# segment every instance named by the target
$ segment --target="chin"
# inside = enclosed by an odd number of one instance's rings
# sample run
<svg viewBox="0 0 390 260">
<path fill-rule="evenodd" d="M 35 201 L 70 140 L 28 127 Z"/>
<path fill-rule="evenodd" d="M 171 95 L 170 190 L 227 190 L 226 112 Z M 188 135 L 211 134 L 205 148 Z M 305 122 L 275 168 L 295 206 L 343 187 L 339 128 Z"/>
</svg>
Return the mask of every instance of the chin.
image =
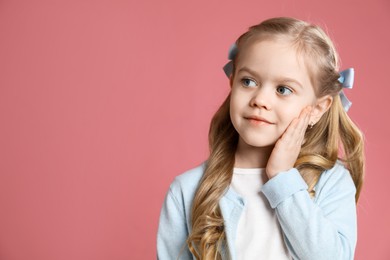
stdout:
<svg viewBox="0 0 390 260">
<path fill-rule="evenodd" d="M 274 140 L 269 141 L 256 139 L 252 138 L 242 138 L 246 145 L 259 148 L 271 147 L 275 145 L 276 141 Z"/>
</svg>

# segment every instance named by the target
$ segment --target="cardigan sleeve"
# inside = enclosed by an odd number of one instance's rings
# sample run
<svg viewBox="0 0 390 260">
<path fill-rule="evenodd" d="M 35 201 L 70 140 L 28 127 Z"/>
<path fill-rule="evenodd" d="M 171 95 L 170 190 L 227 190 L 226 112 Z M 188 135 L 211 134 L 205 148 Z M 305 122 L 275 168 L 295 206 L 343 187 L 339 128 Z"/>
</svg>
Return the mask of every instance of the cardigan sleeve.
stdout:
<svg viewBox="0 0 390 260">
<path fill-rule="evenodd" d="M 175 181 L 171 186 L 166 196 L 161 210 L 158 230 L 157 235 L 157 259 L 162 260 L 168 260 L 183 259 L 188 260 L 192 259 L 191 253 L 190 253 L 186 244 L 186 240 L 188 235 L 184 210 L 184 206 L 181 200 L 174 194 L 175 188 Z"/>
<path fill-rule="evenodd" d="M 356 189 L 351 177 L 347 169 L 340 165 L 337 165 L 330 170 L 323 172 L 315 188 L 316 196 L 313 200 L 307 190 L 307 186 L 297 169 L 294 168 L 286 172 L 282 172 L 264 184 L 262 191 L 267 198 L 272 208 L 274 208 L 279 222 L 283 231 L 287 246 L 294 259 L 304 260 L 309 259 L 346 260 L 353 259 L 357 237 L 357 231 L 356 208 L 355 197 Z"/>
</svg>

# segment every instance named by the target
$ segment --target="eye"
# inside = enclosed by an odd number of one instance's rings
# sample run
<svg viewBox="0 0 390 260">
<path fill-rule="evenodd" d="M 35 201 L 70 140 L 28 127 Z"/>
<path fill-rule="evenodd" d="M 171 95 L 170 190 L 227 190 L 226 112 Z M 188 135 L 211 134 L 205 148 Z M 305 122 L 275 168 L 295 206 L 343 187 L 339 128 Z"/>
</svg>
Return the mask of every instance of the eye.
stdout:
<svg viewBox="0 0 390 260">
<path fill-rule="evenodd" d="M 285 86 L 278 86 L 277 88 L 277 92 L 282 95 L 286 95 L 285 96 L 292 94 L 293 92 L 292 90 Z"/>
<path fill-rule="evenodd" d="M 257 85 L 256 81 L 253 80 L 249 78 L 243 78 L 241 81 L 241 84 L 242 82 L 243 86 L 248 87 L 253 87 L 257 86 Z"/>
</svg>

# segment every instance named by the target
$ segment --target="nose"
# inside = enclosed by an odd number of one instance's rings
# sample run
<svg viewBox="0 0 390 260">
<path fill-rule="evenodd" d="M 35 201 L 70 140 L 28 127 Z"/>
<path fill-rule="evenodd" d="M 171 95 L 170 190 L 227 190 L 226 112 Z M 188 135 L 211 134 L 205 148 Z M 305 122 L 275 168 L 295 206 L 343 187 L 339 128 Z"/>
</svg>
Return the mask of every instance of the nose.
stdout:
<svg viewBox="0 0 390 260">
<path fill-rule="evenodd" d="M 253 95 L 250 101 L 250 105 L 251 107 L 255 107 L 262 108 L 267 110 L 271 109 L 271 100 L 272 96 L 270 92 L 270 89 L 263 87 L 261 87 L 257 89 L 257 90 Z"/>
</svg>

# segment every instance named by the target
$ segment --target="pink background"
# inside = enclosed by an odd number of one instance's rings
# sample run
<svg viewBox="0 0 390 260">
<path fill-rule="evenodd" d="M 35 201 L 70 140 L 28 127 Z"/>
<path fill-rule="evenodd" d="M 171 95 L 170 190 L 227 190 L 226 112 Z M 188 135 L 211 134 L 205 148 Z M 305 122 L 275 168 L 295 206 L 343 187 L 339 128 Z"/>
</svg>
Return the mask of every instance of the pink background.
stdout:
<svg viewBox="0 0 390 260">
<path fill-rule="evenodd" d="M 176 175 L 201 163 L 207 156 L 207 133 L 211 117 L 228 92 L 228 82 L 221 69 L 225 63 L 229 46 L 249 26 L 274 16 L 292 16 L 314 22 L 327 27 L 339 50 L 345 68 L 354 66 L 356 73 L 355 89 L 346 93 L 354 104 L 349 113 L 366 135 L 367 169 L 365 186 L 358 206 L 359 236 L 356 259 L 390 259 L 390 219 L 388 155 L 389 112 L 390 22 L 390 2 L 386 0 L 356 1 L 297 1 L 235 1 L 231 0 L 163 1 L 156 0 L 140 1 L 61 1 L 57 0 L 17 1 L 0 0 L 0 260 L 155 259 L 155 240 L 160 209 L 169 184 Z"/>
</svg>

